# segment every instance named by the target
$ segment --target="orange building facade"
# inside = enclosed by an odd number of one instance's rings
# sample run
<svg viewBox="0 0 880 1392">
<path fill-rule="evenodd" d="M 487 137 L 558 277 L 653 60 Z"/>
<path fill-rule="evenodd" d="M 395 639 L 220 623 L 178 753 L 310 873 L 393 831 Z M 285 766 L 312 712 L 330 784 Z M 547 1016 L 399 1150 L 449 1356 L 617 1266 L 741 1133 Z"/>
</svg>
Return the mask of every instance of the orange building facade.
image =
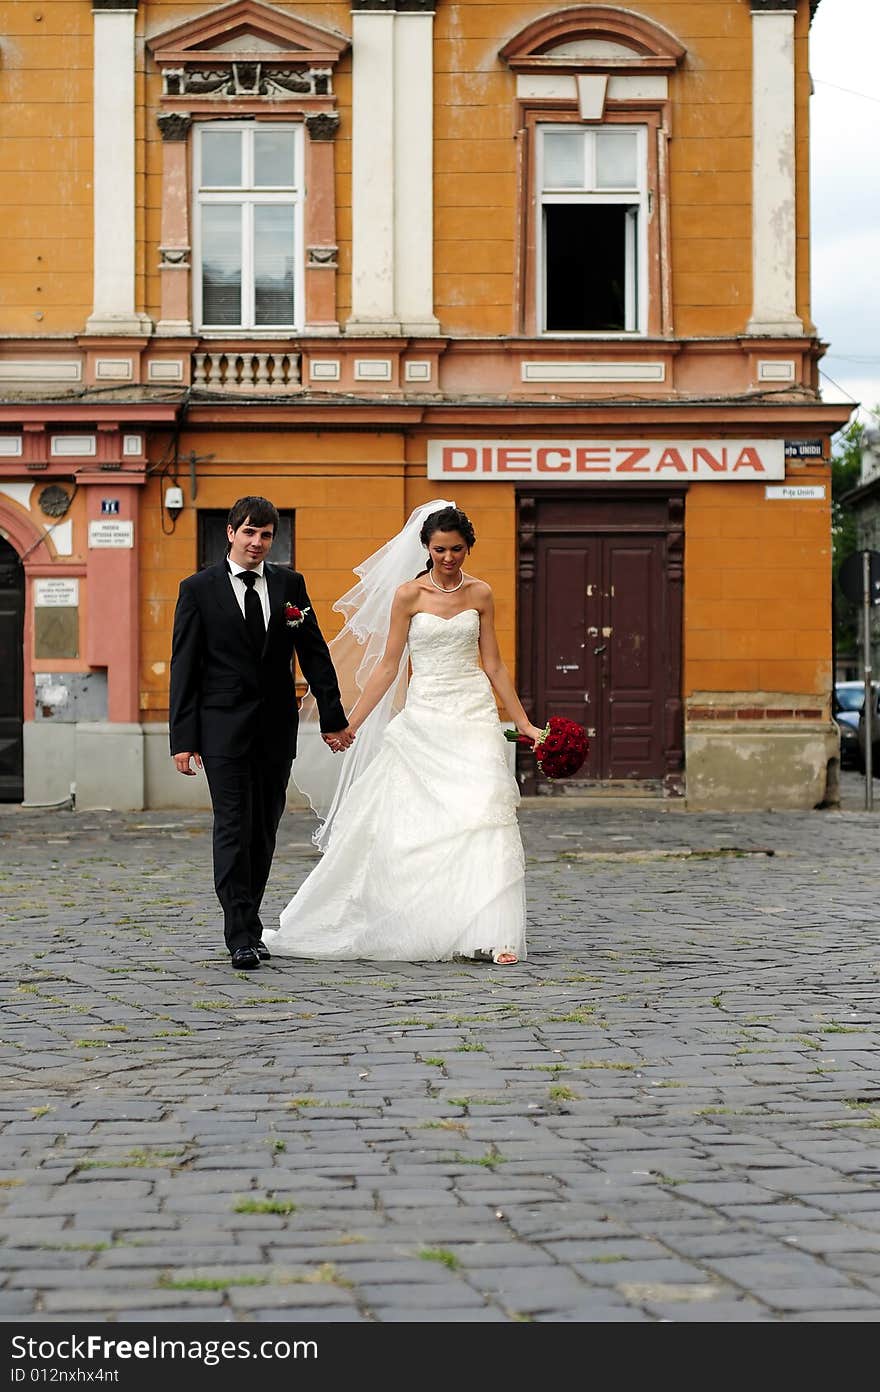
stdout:
<svg viewBox="0 0 880 1392">
<path fill-rule="evenodd" d="M 632 0 L 625 6 L 389 0 L 268 5 L 260 0 L 44 0 L 36 7 L 0 0 L 3 222 L 0 228 L 0 798 L 38 802 L 127 809 L 200 805 L 204 781 L 178 778 L 167 755 L 170 631 L 179 580 L 222 553 L 225 510 L 243 493 L 269 495 L 283 514 L 277 556 L 303 572 L 327 637 L 341 624 L 331 604 L 352 582 L 352 569 L 428 498 L 452 497 L 472 518 L 478 539 L 469 568 L 494 586 L 502 650 L 533 720 L 569 714 L 592 733 L 580 790 L 685 799 L 691 807 L 810 807 L 835 798 L 838 751 L 831 718 L 830 439 L 848 414 L 818 398 L 819 339 L 809 309 L 809 28 L 818 0 Z M 519 772 L 524 792 L 545 792 L 527 759 Z"/>
</svg>

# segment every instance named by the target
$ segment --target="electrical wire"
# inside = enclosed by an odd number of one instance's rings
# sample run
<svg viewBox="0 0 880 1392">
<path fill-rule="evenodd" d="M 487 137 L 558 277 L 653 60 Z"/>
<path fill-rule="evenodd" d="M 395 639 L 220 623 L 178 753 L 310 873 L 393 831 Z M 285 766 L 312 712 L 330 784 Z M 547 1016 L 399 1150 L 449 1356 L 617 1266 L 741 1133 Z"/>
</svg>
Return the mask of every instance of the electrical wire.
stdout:
<svg viewBox="0 0 880 1392">
<path fill-rule="evenodd" d="M 191 397 L 191 388 L 187 388 L 181 401 L 168 444 L 157 464 L 147 469 L 147 474 L 151 476 L 159 475 L 158 503 L 160 518 L 160 527 L 163 535 L 170 536 L 176 531 L 177 517 L 168 516 L 163 502 L 165 489 L 169 478 L 175 486 L 179 486 L 178 474 L 180 437 L 187 415 Z"/>
<path fill-rule="evenodd" d="M 880 413 L 877 409 L 865 406 L 861 403 L 832 378 L 822 369 L 820 368 L 818 373 L 855 405 L 880 421 Z"/>
<path fill-rule="evenodd" d="M 835 84 L 812 76 L 812 82 L 816 85 L 825 86 L 844 93 L 870 101 L 880 105 L 880 98 L 869 94 Z"/>
</svg>

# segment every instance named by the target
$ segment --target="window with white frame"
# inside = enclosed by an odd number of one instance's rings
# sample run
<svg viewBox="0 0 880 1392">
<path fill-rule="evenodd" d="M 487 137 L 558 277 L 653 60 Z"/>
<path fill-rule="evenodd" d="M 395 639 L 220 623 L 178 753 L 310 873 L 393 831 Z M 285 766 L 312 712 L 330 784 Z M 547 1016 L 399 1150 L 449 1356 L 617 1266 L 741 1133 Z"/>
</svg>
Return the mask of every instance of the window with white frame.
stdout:
<svg viewBox="0 0 880 1392">
<path fill-rule="evenodd" d="M 569 125 L 540 125 L 537 163 L 540 195 L 538 303 L 539 323 L 547 334 L 637 333 L 646 331 L 646 275 L 648 194 L 645 128 L 619 125 L 587 127 Z"/>
<path fill-rule="evenodd" d="M 302 322 L 302 220 L 303 174 L 302 127 L 297 124 L 241 122 L 218 122 L 196 126 L 194 144 L 194 186 L 196 190 L 194 233 L 196 272 L 194 279 L 194 318 L 199 329 L 294 330 Z"/>
</svg>

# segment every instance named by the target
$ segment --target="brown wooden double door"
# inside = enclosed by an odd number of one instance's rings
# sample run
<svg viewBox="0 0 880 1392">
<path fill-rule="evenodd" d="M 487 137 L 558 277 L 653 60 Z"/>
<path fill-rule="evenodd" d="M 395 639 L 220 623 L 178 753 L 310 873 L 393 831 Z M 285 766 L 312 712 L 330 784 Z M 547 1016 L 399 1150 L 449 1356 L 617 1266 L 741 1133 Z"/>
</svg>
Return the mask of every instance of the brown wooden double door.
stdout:
<svg viewBox="0 0 880 1392">
<path fill-rule="evenodd" d="M 610 496 L 588 499 L 555 497 L 520 499 L 520 679 L 526 703 L 537 719 L 561 714 L 585 726 L 590 734 L 590 754 L 578 778 L 597 781 L 637 781 L 680 792 L 682 749 L 680 683 L 682 498 Z M 528 783 L 533 761 L 521 761 Z"/>
</svg>

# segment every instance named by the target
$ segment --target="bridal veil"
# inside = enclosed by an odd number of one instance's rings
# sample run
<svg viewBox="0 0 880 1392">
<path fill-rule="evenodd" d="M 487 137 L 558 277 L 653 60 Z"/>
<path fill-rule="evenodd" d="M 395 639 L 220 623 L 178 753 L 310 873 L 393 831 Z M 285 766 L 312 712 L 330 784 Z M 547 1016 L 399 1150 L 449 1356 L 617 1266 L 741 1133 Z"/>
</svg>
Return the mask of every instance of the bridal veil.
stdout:
<svg viewBox="0 0 880 1392">
<path fill-rule="evenodd" d="M 328 644 L 345 710 L 350 712 L 386 646 L 393 597 L 400 584 L 415 577 L 425 564 L 425 549 L 420 540 L 420 530 L 430 514 L 456 504 L 437 498 L 414 509 L 401 531 L 353 570 L 360 580 L 332 606 L 346 617 L 342 631 Z M 311 839 L 323 850 L 327 845 L 335 816 L 351 785 L 376 757 L 387 724 L 402 708 L 406 700 L 409 654 L 405 648 L 392 686 L 358 731 L 354 744 L 344 754 L 333 754 L 322 741 L 316 699 L 307 691 L 300 708 L 298 750 L 293 769 L 293 781 L 307 799 L 321 822 Z"/>
</svg>

